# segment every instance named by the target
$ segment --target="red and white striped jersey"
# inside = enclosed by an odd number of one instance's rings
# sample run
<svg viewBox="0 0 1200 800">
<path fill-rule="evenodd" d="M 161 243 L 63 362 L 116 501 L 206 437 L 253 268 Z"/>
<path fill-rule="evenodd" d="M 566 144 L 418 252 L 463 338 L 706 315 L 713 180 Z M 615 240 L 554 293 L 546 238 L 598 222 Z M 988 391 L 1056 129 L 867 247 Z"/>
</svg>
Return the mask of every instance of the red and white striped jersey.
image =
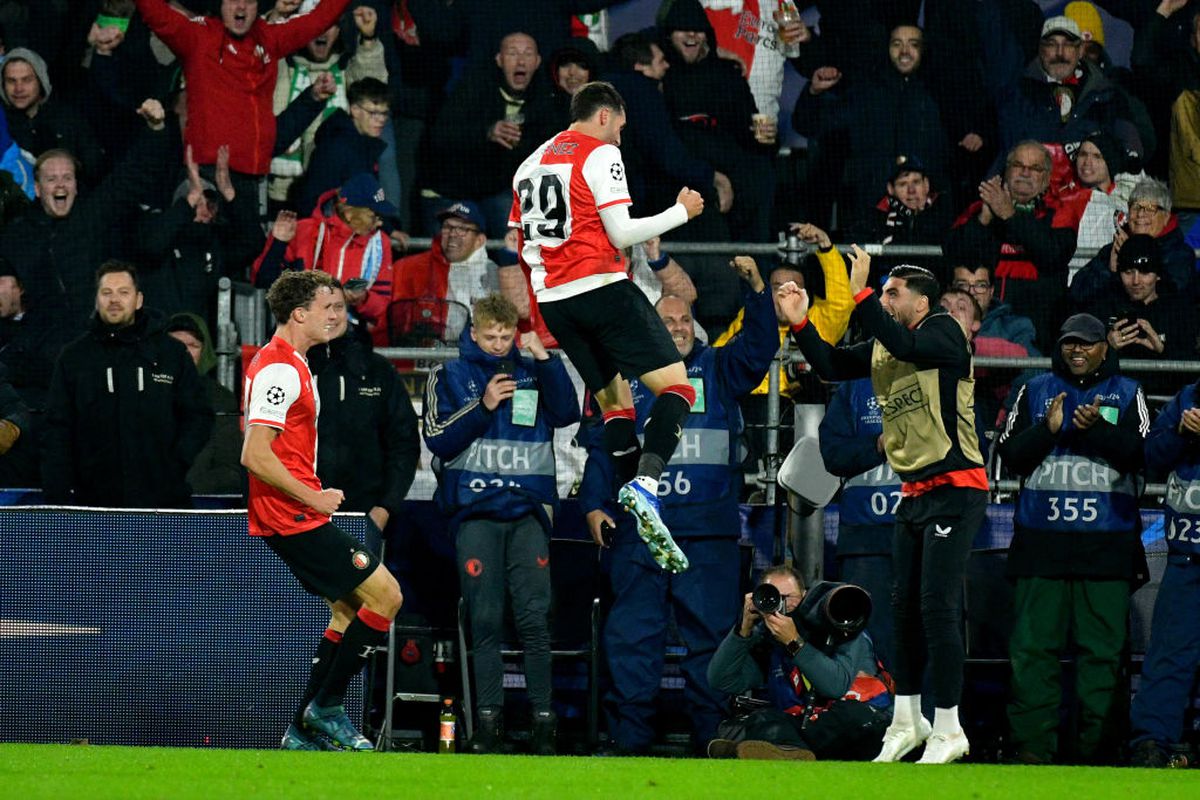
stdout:
<svg viewBox="0 0 1200 800">
<path fill-rule="evenodd" d="M 606 207 L 631 203 L 623 161 L 617 147 L 580 132 L 566 130 L 557 135 L 535 150 L 519 167 L 513 179 L 513 203 L 509 225 L 521 229 L 523 237 L 522 258 L 531 270 L 531 282 L 539 302 L 547 302 L 573 296 L 628 277 L 623 253 L 610 242 L 599 213 Z"/>
<path fill-rule="evenodd" d="M 321 484 L 315 473 L 317 457 L 317 420 L 319 412 L 319 400 L 306 359 L 287 342 L 276 336 L 258 352 L 247 369 L 244 386 L 245 425 L 264 425 L 281 431 L 270 446 L 289 473 L 307 486 L 320 492 Z M 259 536 L 295 534 L 310 530 L 328 522 L 329 518 L 251 475 L 249 479 L 249 534 Z"/>
</svg>

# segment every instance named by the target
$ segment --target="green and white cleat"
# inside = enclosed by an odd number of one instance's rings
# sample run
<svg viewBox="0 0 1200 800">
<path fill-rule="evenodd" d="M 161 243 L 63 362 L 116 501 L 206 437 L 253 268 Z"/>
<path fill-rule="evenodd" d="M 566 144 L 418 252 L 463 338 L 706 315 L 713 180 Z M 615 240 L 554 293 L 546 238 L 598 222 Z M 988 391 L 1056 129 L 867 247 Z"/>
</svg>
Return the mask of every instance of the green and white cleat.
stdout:
<svg viewBox="0 0 1200 800">
<path fill-rule="evenodd" d="M 674 541 L 667 527 L 662 521 L 659 501 L 656 495 L 648 491 L 635 479 L 622 486 L 618 494 L 618 501 L 623 508 L 638 520 L 638 534 L 646 544 L 655 562 L 666 571 L 677 574 L 686 571 L 689 566 L 687 557 Z"/>
</svg>

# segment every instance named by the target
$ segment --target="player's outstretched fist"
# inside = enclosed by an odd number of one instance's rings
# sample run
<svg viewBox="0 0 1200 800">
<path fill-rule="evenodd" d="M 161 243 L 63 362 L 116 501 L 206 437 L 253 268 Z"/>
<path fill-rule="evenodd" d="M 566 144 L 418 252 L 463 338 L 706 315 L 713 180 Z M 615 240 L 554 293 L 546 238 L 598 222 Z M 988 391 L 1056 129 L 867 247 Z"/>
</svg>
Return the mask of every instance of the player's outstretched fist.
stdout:
<svg viewBox="0 0 1200 800">
<path fill-rule="evenodd" d="M 702 195 L 697 191 L 684 187 L 680 192 L 677 198 L 677 202 L 683 204 L 687 212 L 689 220 L 693 219 L 702 213 L 704 208 L 704 201 Z"/>
<path fill-rule="evenodd" d="M 326 515 L 332 515 L 338 508 L 344 500 L 344 494 L 341 490 L 330 488 L 326 488 L 319 492 L 315 501 L 312 506 L 318 513 Z"/>
</svg>

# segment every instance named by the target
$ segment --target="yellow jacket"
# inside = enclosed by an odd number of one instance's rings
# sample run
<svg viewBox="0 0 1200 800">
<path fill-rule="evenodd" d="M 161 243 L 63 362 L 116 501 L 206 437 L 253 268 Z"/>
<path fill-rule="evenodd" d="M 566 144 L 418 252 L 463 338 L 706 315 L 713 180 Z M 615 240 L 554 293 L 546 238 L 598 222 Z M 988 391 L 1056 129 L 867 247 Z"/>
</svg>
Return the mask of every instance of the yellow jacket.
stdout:
<svg viewBox="0 0 1200 800">
<path fill-rule="evenodd" d="M 846 264 L 836 245 L 827 252 L 816 252 L 825 278 L 825 298 L 815 298 L 810 294 L 811 305 L 808 314 L 808 319 L 821 338 L 835 347 L 846 332 L 855 304 L 851 294 Z M 744 311 L 740 310 L 727 329 L 718 337 L 712 346 L 720 347 L 732 339 L 742 328 Z M 758 386 L 753 390 L 751 394 L 767 394 L 770 375 L 766 375 Z M 784 325 L 779 327 L 780 343 L 784 347 L 788 342 L 789 326 Z M 789 385 L 786 375 L 781 373 L 780 394 L 789 394 Z"/>
</svg>

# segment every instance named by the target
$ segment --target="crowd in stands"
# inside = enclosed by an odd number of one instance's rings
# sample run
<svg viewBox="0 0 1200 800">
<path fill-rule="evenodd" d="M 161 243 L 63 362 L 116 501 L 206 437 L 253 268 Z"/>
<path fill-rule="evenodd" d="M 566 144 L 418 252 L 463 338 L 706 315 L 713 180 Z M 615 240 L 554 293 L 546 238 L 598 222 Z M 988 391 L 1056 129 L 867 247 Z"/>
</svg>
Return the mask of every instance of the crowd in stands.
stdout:
<svg viewBox="0 0 1200 800">
<path fill-rule="evenodd" d="M 538 0 L 0 0 L 0 483 L 43 488 L 46 501 L 107 506 L 190 506 L 190 494 L 240 492 L 238 393 L 215 380 L 213 342 L 221 277 L 266 288 L 285 270 L 320 269 L 337 277 L 351 320 L 348 333 L 311 356 L 322 399 L 320 472 L 383 529 L 397 512 L 418 460 L 417 418 L 394 371 L 371 348 L 469 341 L 471 307 L 501 294 L 546 347 L 551 347 L 508 226 L 514 170 L 542 143 L 569 124 L 570 96 L 587 81 L 609 80 L 627 103 L 621 151 L 638 214 L 658 213 L 686 186 L 704 193 L 704 213 L 684 228 L 635 248 L 632 277 L 649 293 L 684 301 L 672 315 L 715 350 L 744 339 L 743 291 L 726 255 L 669 255 L 673 242 L 767 243 L 794 232 L 813 254 L 763 267 L 760 282 L 772 290 L 792 280 L 815 296 L 810 321 L 829 343 L 855 336 L 845 262 L 833 241 L 941 246 L 942 257 L 876 257 L 869 285 L 878 287 L 895 264 L 913 263 L 933 270 L 980 356 L 1054 356 L 1061 375 L 1063 322 L 1082 312 L 1104 323 L 1103 340 L 1114 358 L 1194 360 L 1198 354 L 1200 282 L 1193 248 L 1200 243 L 1200 0 L 1073 1 L 1048 17 L 1033 0 L 843 0 L 796 4 L 765 0 L 735 5 L 715 0 Z M 1016 407 L 1006 452 L 1028 423 L 1029 387 L 1040 371 L 978 370 L 975 408 L 985 441 L 997 437 Z M 653 27 L 611 37 L 602 11 L 641 4 L 656 11 Z M 766 377 L 739 375 L 741 412 L 749 422 L 765 418 Z M 828 402 L 834 390 L 794 370 L 781 381 L 790 400 Z M 1127 66 L 1106 51 L 1105 19 L 1133 30 Z M 1168 371 L 1138 378 L 1147 396 L 1175 395 L 1188 379 Z M 719 623 L 704 626 L 712 652 L 736 621 L 736 597 Z M 1029 758 L 1051 760 L 1053 745 L 1029 733 Z M 846 387 L 833 402 L 851 415 L 858 394 Z M 885 660 L 892 632 L 879 621 L 877 651 Z M 874 541 L 860 553 L 880 560 L 887 548 Z M 412 236 L 432 238 L 432 248 L 409 251 Z M 802 87 L 793 102 L 784 89 L 796 74 Z M 780 343 L 787 348 L 787 327 L 777 307 Z M 786 217 L 798 207 L 810 212 L 802 224 Z M 645 745 L 640 727 L 627 749 Z"/>
</svg>

